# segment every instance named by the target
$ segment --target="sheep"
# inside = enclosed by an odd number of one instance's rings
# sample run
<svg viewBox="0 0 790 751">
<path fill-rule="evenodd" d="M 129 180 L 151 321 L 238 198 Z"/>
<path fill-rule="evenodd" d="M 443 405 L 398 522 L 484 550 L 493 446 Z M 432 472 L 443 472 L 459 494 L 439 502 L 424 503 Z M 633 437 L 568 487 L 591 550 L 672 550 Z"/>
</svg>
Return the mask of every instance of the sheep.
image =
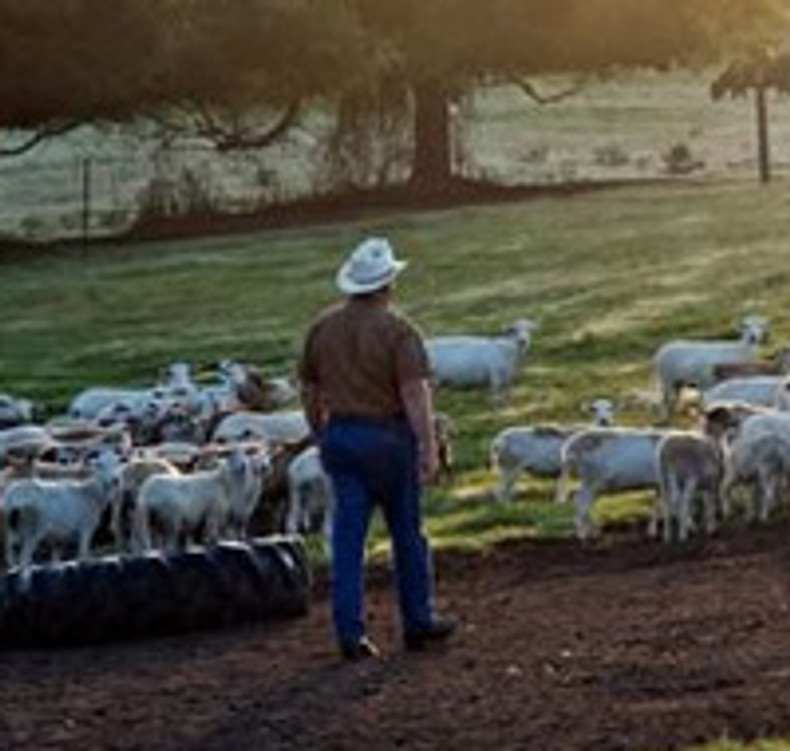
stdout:
<svg viewBox="0 0 790 751">
<path fill-rule="evenodd" d="M 151 522 L 159 524 L 165 531 L 165 545 L 171 549 L 178 548 L 183 535 L 188 543 L 197 541 L 200 530 L 205 542 L 214 542 L 218 540 L 227 520 L 229 509 L 237 497 L 245 493 L 249 479 L 249 460 L 241 450 L 233 452 L 214 469 L 185 475 L 175 475 L 157 474 L 145 480 L 140 488 L 135 509 L 134 527 L 137 544 L 144 549 L 152 549 Z"/>
<path fill-rule="evenodd" d="M 528 319 L 518 319 L 506 335 L 495 337 L 457 335 L 436 337 L 426 340 L 426 350 L 434 380 L 440 385 L 465 386 L 487 386 L 495 402 L 506 400 L 531 341 L 531 336 L 538 324 Z"/>
<path fill-rule="evenodd" d="M 730 429 L 729 459 L 722 485 L 722 496 L 725 512 L 729 513 L 729 501 L 734 486 L 743 482 L 756 483 L 756 512 L 752 511 L 752 517 L 756 516 L 762 521 L 766 520 L 773 504 L 777 483 L 782 482 L 789 476 L 787 470 L 790 465 L 790 412 L 766 409 L 745 417 Z"/>
<path fill-rule="evenodd" d="M 230 494 L 228 508 L 223 530 L 225 537 L 232 539 L 243 540 L 248 538 L 250 522 L 260 502 L 265 481 L 271 470 L 271 461 L 267 447 L 259 442 L 249 442 L 232 445 L 231 452 L 241 451 L 247 458 L 247 474 L 240 492 Z"/>
<path fill-rule="evenodd" d="M 138 456 L 150 459 L 161 459 L 173 465 L 181 472 L 189 472 L 199 467 L 205 469 L 209 460 L 212 468 L 217 464 L 213 460 L 215 456 L 206 446 L 198 446 L 190 442 L 172 441 L 138 448 Z"/>
<path fill-rule="evenodd" d="M 700 425 L 702 432 L 715 438 L 720 441 L 729 440 L 736 434 L 745 419 L 757 415 L 774 413 L 776 410 L 758 405 L 737 401 L 715 401 L 706 406 L 700 418 Z"/>
<path fill-rule="evenodd" d="M 790 348 L 785 347 L 776 352 L 770 360 L 760 360 L 740 362 L 717 363 L 713 368 L 714 377 L 718 382 L 736 378 L 746 378 L 767 375 L 782 376 L 790 374 Z"/>
<path fill-rule="evenodd" d="M 75 419 L 91 420 L 96 418 L 99 414 L 119 405 L 134 413 L 143 410 L 151 400 L 155 401 L 163 397 L 163 392 L 155 390 L 138 388 L 102 387 L 91 387 L 84 390 L 73 398 L 68 409 L 68 416 Z"/>
<path fill-rule="evenodd" d="M 272 443 L 281 443 L 298 441 L 309 435 L 310 428 L 303 410 L 292 410 L 267 413 L 261 413 L 246 411 L 232 413 L 222 418 L 214 430 L 211 439 L 216 442 L 230 442 L 254 438 Z"/>
<path fill-rule="evenodd" d="M 171 364 L 153 392 L 158 398 L 160 396 L 167 406 L 180 408 L 191 414 L 196 414 L 201 408 L 200 389 L 192 378 L 191 367 L 188 363 L 179 361 Z"/>
<path fill-rule="evenodd" d="M 685 541 L 693 525 L 691 505 L 698 491 L 702 496 L 705 530 L 710 535 L 716 528 L 716 515 L 724 473 L 724 456 L 722 446 L 715 437 L 692 431 L 673 431 L 661 438 L 656 449 L 655 457 L 659 488 L 649 529 L 650 537 L 657 533 L 658 514 L 662 516 L 664 540 L 668 542 L 672 539 L 672 519 L 677 520 L 677 533 L 679 541 Z"/>
<path fill-rule="evenodd" d="M 685 386 L 692 386 L 703 392 L 715 384 L 714 366 L 726 363 L 753 361 L 757 354 L 758 347 L 765 333 L 766 321 L 761 317 L 751 316 L 743 320 L 741 339 L 737 340 L 673 340 L 662 345 L 653 355 L 653 371 L 660 390 L 662 411 L 664 419 L 670 419 L 675 409 L 681 389 Z"/>
<path fill-rule="evenodd" d="M 787 487 L 787 483 L 790 478 L 790 434 L 779 432 L 763 432 L 756 430 L 738 433 L 730 444 L 721 493 L 726 514 L 729 515 L 729 504 L 735 487 L 740 484 L 749 484 L 753 486 L 753 499 L 748 518 L 766 522 L 775 505 L 779 491 Z"/>
<path fill-rule="evenodd" d="M 751 515 L 765 521 L 770 511 L 776 491 L 776 482 L 784 477 L 785 454 L 790 444 L 790 413 L 756 405 L 734 402 L 715 402 L 707 408 L 703 417 L 704 431 L 720 440 L 726 451 L 725 475 L 722 481 L 721 499 L 723 515 L 728 517 L 732 490 L 738 484 L 749 483 L 757 487 Z"/>
<path fill-rule="evenodd" d="M 703 392 L 702 404 L 706 407 L 717 402 L 738 402 L 771 407 L 787 408 L 787 400 L 785 396 L 787 389 L 787 377 L 778 375 L 757 375 L 727 379 L 718 383 Z"/>
<path fill-rule="evenodd" d="M 334 499 L 332 484 L 322 465 L 318 446 L 310 446 L 294 457 L 287 467 L 287 478 L 289 493 L 288 512 L 285 525 L 285 531 L 291 534 L 313 532 L 322 527 L 327 545 L 327 549 L 331 551 L 331 522 Z"/>
<path fill-rule="evenodd" d="M 264 480 L 259 501 L 255 509 L 251 522 L 258 534 L 273 534 L 285 532 L 290 499 L 288 468 L 293 460 L 313 444 L 313 436 L 306 436 L 298 441 L 274 444 L 268 454 L 269 464 Z"/>
<path fill-rule="evenodd" d="M 442 412 L 438 412 L 434 415 L 433 426 L 436 444 L 438 467 L 436 479 L 437 483 L 451 483 L 454 472 L 454 461 L 452 439 L 457 431 L 455 424 L 450 416 Z"/>
<path fill-rule="evenodd" d="M 133 530 L 134 516 L 140 489 L 145 481 L 150 477 L 160 474 L 174 476 L 181 474 L 176 465 L 163 458 L 143 455 L 139 455 L 132 458 L 119 469 L 119 489 L 111 506 L 111 515 L 110 526 L 117 550 L 121 552 L 130 552 L 134 549 Z"/>
<path fill-rule="evenodd" d="M 658 483 L 655 461 L 656 447 L 667 431 L 653 428 L 607 427 L 594 427 L 579 431 L 572 435 L 563 443 L 561 451 L 561 469 L 557 485 L 556 501 L 560 503 L 566 502 L 569 495 L 569 482 L 572 474 L 576 474 L 581 482 L 576 495 L 576 533 L 581 540 L 585 538 L 592 532 L 591 509 L 596 498 L 600 493 L 636 490 L 657 489 Z"/>
<path fill-rule="evenodd" d="M 279 409 L 295 401 L 298 397 L 298 389 L 288 377 L 264 378 L 255 366 L 240 363 L 230 360 L 222 360 L 219 364 L 219 370 L 223 383 L 238 401 L 241 407 L 255 411 L 269 411 Z"/>
<path fill-rule="evenodd" d="M 15 427 L 19 425 L 27 424 L 33 422 L 33 417 L 34 407 L 33 402 L 27 399 L 15 398 L 8 394 L 0 393 L 0 429 Z"/>
<path fill-rule="evenodd" d="M 144 442 L 150 444 L 177 442 L 192 443 L 198 445 L 204 443 L 206 439 L 206 427 L 201 419 L 182 406 L 173 405 L 165 409 L 150 425 Z"/>
<path fill-rule="evenodd" d="M 495 495 L 497 501 L 503 503 L 511 500 L 516 481 L 522 472 L 527 472 L 538 477 L 558 477 L 561 469 L 561 448 L 565 441 L 573 434 L 581 430 L 584 426 L 535 425 L 537 426 L 519 426 L 507 428 L 498 433 L 492 441 L 490 449 L 490 465 L 498 470 L 499 480 Z M 594 425 L 599 426 L 611 425 L 613 419 L 613 403 L 607 399 L 597 399 L 590 406 L 594 416 Z"/>
<path fill-rule="evenodd" d="M 4 465 L 11 455 L 22 456 L 39 456 L 53 448 L 56 442 L 46 427 L 35 425 L 23 425 L 0 430 L 0 466 Z"/>
<path fill-rule="evenodd" d="M 92 541 L 106 508 L 112 503 L 117 489 L 117 476 L 118 458 L 113 452 L 102 452 L 95 461 L 94 475 L 87 480 L 46 480 L 35 478 L 14 480 L 5 488 L 3 513 L 5 517 L 6 532 L 5 549 L 8 568 L 18 565 L 24 570 L 29 567 L 40 544 L 46 541 L 56 546 L 77 541 L 79 560 L 89 558 Z M 53 547 L 53 557 L 58 558 L 58 547 Z"/>
</svg>

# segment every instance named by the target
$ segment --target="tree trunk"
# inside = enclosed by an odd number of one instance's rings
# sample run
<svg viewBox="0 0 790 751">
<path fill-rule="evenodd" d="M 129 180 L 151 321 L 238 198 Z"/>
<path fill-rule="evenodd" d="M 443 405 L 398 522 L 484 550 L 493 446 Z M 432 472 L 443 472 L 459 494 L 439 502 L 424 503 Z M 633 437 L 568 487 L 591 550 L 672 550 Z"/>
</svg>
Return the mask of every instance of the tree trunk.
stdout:
<svg viewBox="0 0 790 751">
<path fill-rule="evenodd" d="M 415 111 L 414 138 L 415 144 L 411 181 L 412 187 L 421 192 L 432 194 L 439 192 L 448 186 L 452 180 L 451 153 L 452 147 L 449 126 L 448 93 L 446 89 L 440 82 L 427 80 L 416 83 L 413 88 Z"/>
</svg>

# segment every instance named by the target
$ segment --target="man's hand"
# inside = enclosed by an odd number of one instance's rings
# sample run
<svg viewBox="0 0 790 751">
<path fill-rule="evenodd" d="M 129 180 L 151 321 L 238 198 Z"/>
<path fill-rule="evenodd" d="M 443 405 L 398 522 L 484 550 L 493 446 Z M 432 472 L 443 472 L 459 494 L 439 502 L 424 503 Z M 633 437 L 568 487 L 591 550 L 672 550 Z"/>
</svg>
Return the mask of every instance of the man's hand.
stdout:
<svg viewBox="0 0 790 751">
<path fill-rule="evenodd" d="M 420 480 L 423 485 L 432 485 L 436 480 L 439 468 L 438 457 L 434 447 L 430 447 L 426 449 L 421 448 L 419 454 L 419 466 Z"/>
</svg>

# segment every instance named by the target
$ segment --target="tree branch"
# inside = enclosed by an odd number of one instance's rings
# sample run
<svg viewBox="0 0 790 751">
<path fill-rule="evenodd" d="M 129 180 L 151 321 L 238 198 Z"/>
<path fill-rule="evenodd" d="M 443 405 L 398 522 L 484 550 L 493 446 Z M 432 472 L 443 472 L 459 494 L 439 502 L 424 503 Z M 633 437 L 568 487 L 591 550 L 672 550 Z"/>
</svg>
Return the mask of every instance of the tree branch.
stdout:
<svg viewBox="0 0 790 751">
<path fill-rule="evenodd" d="M 76 120 L 74 121 L 69 121 L 56 125 L 43 126 L 35 131 L 21 143 L 15 146 L 0 147 L 0 158 L 5 157 L 17 156 L 26 153 L 30 151 L 41 143 L 51 138 L 61 136 L 87 123 Z"/>
<path fill-rule="evenodd" d="M 586 87 L 589 77 L 581 77 L 571 86 L 558 92 L 548 95 L 541 94 L 533 84 L 527 80 L 514 78 L 508 80 L 514 84 L 528 97 L 539 104 L 552 104 L 561 101 L 574 95 Z"/>
<path fill-rule="evenodd" d="M 236 112 L 220 113 L 198 102 L 181 108 L 181 112 L 170 118 L 159 113 L 148 113 L 147 117 L 158 125 L 166 132 L 200 137 L 211 141 L 216 149 L 221 152 L 261 148 L 268 146 L 283 134 L 295 121 L 300 110 L 301 102 L 297 100 L 287 105 L 283 111 L 271 125 L 261 132 L 257 127 L 245 126 Z"/>
</svg>

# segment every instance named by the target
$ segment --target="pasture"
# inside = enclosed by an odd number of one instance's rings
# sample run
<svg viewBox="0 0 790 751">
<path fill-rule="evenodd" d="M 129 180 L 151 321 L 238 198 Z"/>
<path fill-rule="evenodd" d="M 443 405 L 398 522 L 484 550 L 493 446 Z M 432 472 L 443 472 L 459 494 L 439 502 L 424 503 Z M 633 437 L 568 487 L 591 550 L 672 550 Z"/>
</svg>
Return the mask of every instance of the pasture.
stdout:
<svg viewBox="0 0 790 751">
<path fill-rule="evenodd" d="M 522 482 L 518 502 L 504 509 L 488 502 L 494 478 L 485 468 L 490 438 L 510 424 L 586 420 L 581 406 L 600 396 L 616 401 L 619 423 L 646 424 L 657 419 L 651 401 L 650 355 L 661 342 L 671 337 L 730 337 L 744 313 L 757 313 L 770 319 L 772 339 L 765 352 L 788 342 L 790 319 L 784 300 L 790 279 L 786 264 L 786 239 L 790 226 L 783 184 L 760 187 L 750 181 L 671 184 L 591 193 L 571 198 L 403 215 L 376 215 L 352 224 L 260 234 L 144 244 L 98 246 L 5 261 L 0 278 L 0 305 L 8 313 L 0 323 L 2 389 L 40 402 L 49 416 L 62 412 L 71 397 L 87 385 L 148 384 L 167 363 L 181 358 L 199 365 L 227 357 L 252 361 L 272 375 L 292 372 L 305 327 L 313 315 L 334 298 L 333 275 L 338 264 L 355 241 L 367 233 L 386 233 L 412 265 L 399 284 L 399 304 L 427 333 L 497 333 L 518 317 L 529 316 L 539 321 L 527 363 L 507 408 L 494 408 L 486 393 L 439 391 L 438 406 L 457 421 L 456 456 L 459 474 L 452 488 L 432 492 L 430 531 L 440 543 L 473 545 L 511 535 L 567 532 L 571 512 L 552 503 L 553 484 Z M 607 519 L 644 511 L 644 497 L 598 504 Z"/>
<path fill-rule="evenodd" d="M 553 483 L 525 480 L 513 505 L 497 508 L 490 499 L 494 478 L 484 465 L 493 433 L 511 423 L 582 420 L 581 404 L 601 396 L 620 405 L 619 422 L 642 425 L 656 420 L 650 400 L 650 354 L 668 337 L 734 336 L 740 316 L 754 312 L 770 319 L 772 336 L 765 353 L 790 338 L 786 244 L 790 228 L 786 186 L 780 181 L 767 188 L 743 181 L 676 183 L 582 194 L 569 198 L 411 214 L 371 215 L 355 223 L 252 235 L 143 244 L 98 246 L 1 260 L 0 374 L 4 391 L 34 399 L 53 416 L 86 384 L 147 384 L 162 366 L 178 358 L 204 364 L 226 356 L 253 361 L 273 375 L 291 371 L 306 323 L 334 296 L 333 273 L 349 247 L 367 233 L 386 233 L 411 265 L 399 282 L 399 304 L 428 334 L 499 331 L 517 317 L 530 316 L 541 324 L 509 406 L 497 410 L 484 392 L 438 392 L 438 407 L 455 418 L 458 475 L 451 487 L 430 490 L 427 527 L 436 545 L 439 605 L 460 614 L 464 626 L 447 655 L 410 656 L 399 651 L 392 591 L 380 567 L 373 570 L 369 605 L 373 632 L 385 649 L 385 659 L 373 665 L 339 667 L 332 652 L 324 580 L 319 576 L 314 615 L 297 623 L 54 653 L 35 651 L 4 656 L 0 670 L 0 744 L 5 748 L 159 748 L 163 749 L 407 747 L 614 748 L 742 747 L 728 742 L 788 734 L 786 527 L 780 523 L 764 531 L 738 528 L 675 550 L 645 541 L 641 522 L 648 499 L 638 495 L 601 502 L 599 521 L 639 521 L 586 547 L 571 539 L 572 509 L 553 505 Z M 372 552 L 383 552 L 382 536 L 376 535 Z"/>
</svg>

